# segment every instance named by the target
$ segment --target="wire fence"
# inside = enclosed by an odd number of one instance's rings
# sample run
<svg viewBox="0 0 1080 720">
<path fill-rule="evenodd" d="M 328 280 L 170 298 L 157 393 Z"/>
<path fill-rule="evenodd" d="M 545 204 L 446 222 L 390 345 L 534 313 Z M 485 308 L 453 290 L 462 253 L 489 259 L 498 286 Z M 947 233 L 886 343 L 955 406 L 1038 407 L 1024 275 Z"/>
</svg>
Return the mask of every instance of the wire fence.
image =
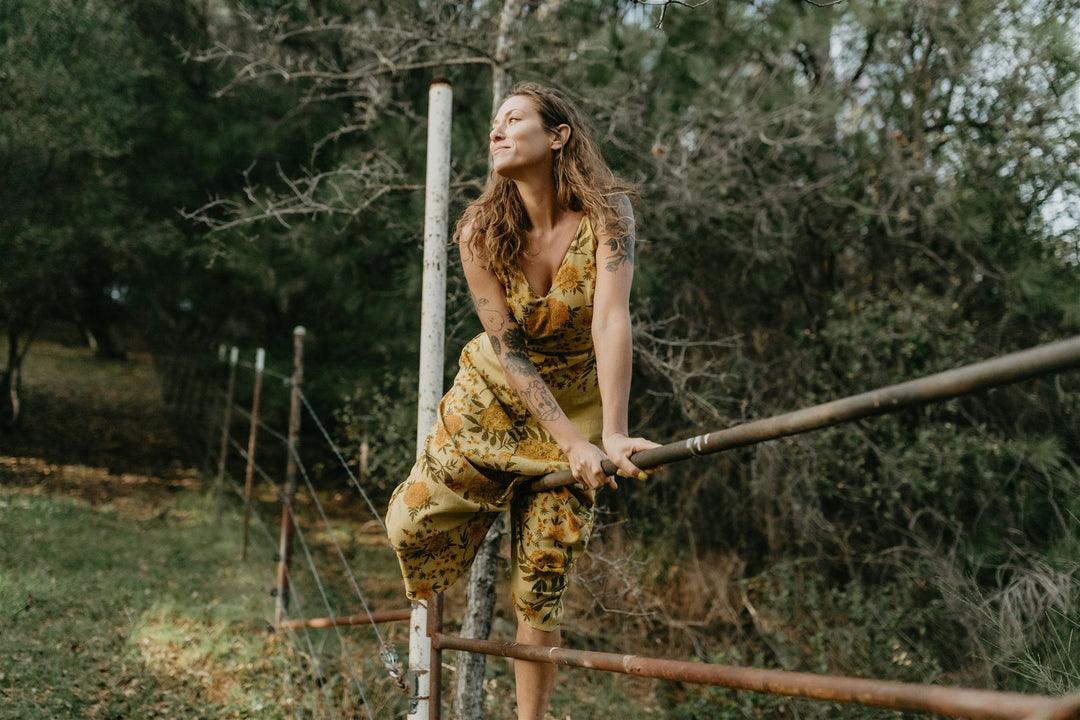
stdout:
<svg viewBox="0 0 1080 720">
<path fill-rule="evenodd" d="M 303 389 L 303 328 L 294 332 L 293 374 L 287 375 L 265 369 L 262 349 L 253 362 L 241 361 L 235 347 L 228 355 L 228 375 L 211 374 L 226 386 L 217 403 L 207 403 L 209 427 L 220 429 L 214 489 L 221 504 L 229 492 L 244 506 L 244 556 L 252 549 L 276 562 L 275 630 L 291 661 L 283 681 L 292 704 L 287 711 L 297 718 L 381 718 L 401 715 L 411 686 L 399 650 L 407 644 L 404 627 L 392 623 L 410 618 L 399 587 L 373 589 L 358 564 L 374 557 L 396 568 L 380 511 Z M 1005 720 L 1080 720 L 1080 696 L 1061 698 L 686 662 L 558 648 L 541 648 L 444 635 L 436 603 L 436 615 L 428 632 L 436 650 L 456 650 L 744 690 L 953 717 Z M 654 462 L 638 461 L 646 467 L 805 431 L 872 414 L 882 414 L 910 404 L 930 402 L 1036 376 L 1080 367 L 1080 337 L 1058 343 L 747 425 L 753 437 L 730 439 L 731 429 L 664 446 Z M 321 442 L 320 457 L 328 457 L 341 470 L 374 532 L 370 544 L 360 550 L 343 546 L 343 521 L 335 522 L 298 447 L 302 419 L 312 427 L 303 437 Z M 259 413 L 264 376 L 277 381 L 289 392 L 289 428 L 284 432 L 269 425 Z M 250 371 L 253 387 L 251 407 L 242 407 L 236 402 L 237 370 Z M 259 459 L 267 455 L 287 462 L 283 481 Z M 440 718 L 443 705 L 438 687 L 431 688 L 430 718 Z M 567 482 L 565 477 L 551 476 L 534 484 L 534 491 Z M 246 444 L 234 436 L 237 419 L 247 425 Z M 345 633 L 347 626 L 367 626 L 363 632 Z M 281 513 L 276 528 L 266 515 Z M 243 482 L 233 471 L 242 462 Z M 213 447 L 211 429 L 207 434 L 207 448 Z M 350 517 L 349 528 L 358 526 L 358 518 Z M 432 667 L 442 667 L 438 654 Z"/>
<path fill-rule="evenodd" d="M 265 368 L 261 349 L 254 363 L 240 360 L 236 347 L 229 353 L 227 383 L 207 413 L 209 422 L 221 432 L 215 465 L 214 490 L 219 502 L 219 517 L 228 492 L 244 506 L 243 554 L 272 558 L 276 565 L 276 582 L 273 591 L 276 637 L 292 658 L 291 669 L 284 679 L 286 696 L 293 699 L 290 711 L 296 717 L 324 718 L 385 717 L 404 704 L 404 672 L 398 652 L 400 633 L 387 634 L 386 621 L 407 618 L 408 609 L 377 610 L 378 601 L 365 591 L 353 568 L 357 560 L 342 546 L 343 522 L 334 522 L 298 445 L 301 416 L 315 428 L 304 439 L 317 438 L 348 478 L 351 490 L 363 501 L 383 542 L 365 552 L 381 552 L 394 561 L 379 512 L 303 390 L 302 361 L 303 333 L 297 333 L 294 374 L 285 375 Z M 285 432 L 270 425 L 259 412 L 263 377 L 278 381 L 290 394 L 289 429 Z M 254 383 L 250 408 L 236 403 L 237 370 L 249 371 Z M 284 481 L 279 470 L 269 470 L 259 458 L 265 456 L 287 461 Z M 342 632 L 347 625 L 367 625 L 367 635 Z M 246 426 L 247 444 L 234 436 L 238 421 Z M 282 516 L 276 525 L 268 516 L 276 511 Z M 233 470 L 243 464 L 243 481 Z"/>
</svg>

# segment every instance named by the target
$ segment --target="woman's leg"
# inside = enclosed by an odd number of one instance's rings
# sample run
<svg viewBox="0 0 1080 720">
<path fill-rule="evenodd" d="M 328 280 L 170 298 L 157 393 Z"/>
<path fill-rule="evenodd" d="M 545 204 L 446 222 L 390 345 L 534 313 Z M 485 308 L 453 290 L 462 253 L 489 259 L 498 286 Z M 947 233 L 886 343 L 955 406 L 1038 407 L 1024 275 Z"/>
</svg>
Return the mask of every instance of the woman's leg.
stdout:
<svg viewBox="0 0 1080 720">
<path fill-rule="evenodd" d="M 518 720 L 542 720 L 549 708 L 556 668 L 556 664 L 515 660 L 514 665 L 518 714 Z M 547 631 L 536 629 L 519 619 L 515 641 L 519 644 L 550 646 L 559 646 L 561 641 L 560 630 Z"/>
<path fill-rule="evenodd" d="M 511 596 L 518 620 L 516 639 L 519 644 L 559 646 L 562 638 L 558 629 L 563 613 L 563 596 L 574 561 L 585 549 L 592 526 L 592 496 L 582 491 L 561 488 L 556 491 L 540 493 L 519 492 L 514 498 L 511 511 Z M 554 664 L 516 660 L 514 664 L 519 720 L 542 720 L 549 708 L 556 668 Z"/>
<path fill-rule="evenodd" d="M 398 557 L 408 596 L 413 599 L 427 598 L 446 589 L 456 582 L 472 562 L 490 527 L 501 511 L 509 506 L 510 490 L 492 483 L 482 476 L 464 460 L 456 456 L 440 457 L 426 449 L 418 459 L 407 480 L 396 488 L 389 503 L 385 520 L 389 540 Z"/>
</svg>

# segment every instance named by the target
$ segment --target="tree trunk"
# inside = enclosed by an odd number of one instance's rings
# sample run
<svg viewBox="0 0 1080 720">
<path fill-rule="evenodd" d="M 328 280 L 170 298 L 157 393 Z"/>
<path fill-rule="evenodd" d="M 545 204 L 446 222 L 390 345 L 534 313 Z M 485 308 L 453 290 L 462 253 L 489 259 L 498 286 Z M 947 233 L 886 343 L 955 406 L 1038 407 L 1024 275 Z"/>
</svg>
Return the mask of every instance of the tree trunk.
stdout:
<svg viewBox="0 0 1080 720">
<path fill-rule="evenodd" d="M 493 101 L 492 114 L 496 111 L 510 88 L 512 76 L 508 66 L 515 44 L 515 25 L 522 15 L 524 4 L 524 0 L 505 0 L 501 14 L 498 35 L 494 54 L 493 77 Z"/>
<path fill-rule="evenodd" d="M 489 531 L 477 555 L 469 575 L 466 593 L 467 605 L 461 631 L 462 637 L 468 638 L 487 639 L 491 631 L 498 566 L 498 549 L 507 530 L 506 514 L 502 514 Z M 458 659 L 456 696 L 454 717 L 460 720 L 480 720 L 483 716 L 484 693 L 483 682 L 486 665 L 486 655 L 461 652 Z"/>
<path fill-rule="evenodd" d="M 6 366 L 0 376 L 0 429 L 6 429 L 15 425 L 19 418 L 20 410 L 20 392 L 21 364 L 23 356 L 18 347 L 19 333 L 13 328 L 9 326 L 7 334 L 7 357 Z"/>
</svg>

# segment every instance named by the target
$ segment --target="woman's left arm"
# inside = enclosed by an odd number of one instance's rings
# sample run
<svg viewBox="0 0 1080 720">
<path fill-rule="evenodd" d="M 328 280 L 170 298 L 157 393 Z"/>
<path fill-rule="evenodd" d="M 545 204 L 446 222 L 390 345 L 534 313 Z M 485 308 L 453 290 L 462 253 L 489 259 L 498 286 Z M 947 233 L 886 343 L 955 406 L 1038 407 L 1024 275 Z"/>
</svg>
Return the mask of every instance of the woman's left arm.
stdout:
<svg viewBox="0 0 1080 720">
<path fill-rule="evenodd" d="M 597 362 L 598 381 L 603 410 L 603 440 L 605 451 L 623 476 L 644 478 L 642 470 L 629 460 L 630 454 L 659 445 L 643 438 L 628 437 L 628 411 L 633 352 L 629 304 L 634 266 L 635 229 L 632 209 L 628 198 L 623 196 L 620 203 L 626 226 L 599 236 L 596 256 L 597 276 L 592 327 L 592 335 Z"/>
</svg>

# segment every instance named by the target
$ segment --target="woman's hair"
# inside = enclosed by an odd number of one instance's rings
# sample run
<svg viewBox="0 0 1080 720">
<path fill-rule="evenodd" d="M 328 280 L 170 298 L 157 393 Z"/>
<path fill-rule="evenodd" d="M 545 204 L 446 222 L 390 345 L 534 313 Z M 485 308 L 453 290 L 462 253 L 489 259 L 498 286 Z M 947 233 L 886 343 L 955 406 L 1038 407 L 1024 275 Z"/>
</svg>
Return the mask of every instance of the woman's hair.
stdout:
<svg viewBox="0 0 1080 720">
<path fill-rule="evenodd" d="M 560 206 L 588 215 L 597 233 L 624 234 L 630 221 L 627 196 L 634 193 L 631 186 L 616 179 L 592 140 L 587 122 L 576 106 L 562 92 L 532 83 L 522 83 L 515 86 L 507 97 L 526 97 L 537 109 L 545 129 L 553 132 L 563 123 L 571 128 L 569 139 L 555 154 L 553 168 L 556 201 Z M 455 227 L 453 242 L 462 242 L 464 229 L 469 229 L 466 245 L 483 267 L 506 266 L 516 261 L 523 250 L 530 222 L 514 182 L 492 171 L 483 194 L 469 205 Z"/>
</svg>

